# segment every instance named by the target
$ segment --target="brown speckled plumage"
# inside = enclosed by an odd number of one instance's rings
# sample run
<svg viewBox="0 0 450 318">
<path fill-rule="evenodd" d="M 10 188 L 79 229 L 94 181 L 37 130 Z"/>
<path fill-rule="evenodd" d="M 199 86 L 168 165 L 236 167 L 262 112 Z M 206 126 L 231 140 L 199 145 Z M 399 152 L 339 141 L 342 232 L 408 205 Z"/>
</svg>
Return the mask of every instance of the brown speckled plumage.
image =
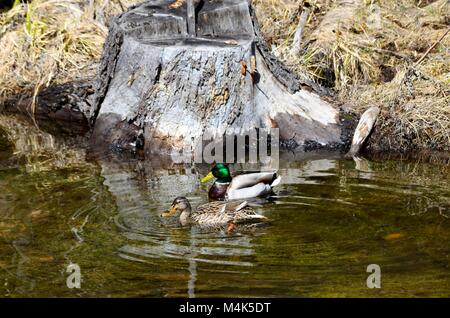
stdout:
<svg viewBox="0 0 450 318">
<path fill-rule="evenodd" d="M 177 197 L 174 201 L 168 213 L 163 213 L 162 217 L 177 217 L 182 225 L 196 224 L 209 227 L 216 226 L 223 226 L 231 223 L 235 224 L 254 223 L 267 221 L 267 218 L 256 213 L 254 209 L 249 206 L 246 201 L 232 201 L 230 202 L 216 201 L 203 204 L 192 210 L 189 200 L 183 197 Z"/>
<path fill-rule="evenodd" d="M 244 202 L 240 201 L 232 202 L 227 202 L 215 201 L 198 206 L 195 211 L 192 213 L 190 218 L 192 222 L 201 225 L 225 225 L 229 223 L 233 223 L 237 224 L 242 223 L 248 223 L 259 222 L 267 220 L 266 218 L 256 213 L 254 209 L 249 206 Z M 242 206 L 241 209 L 237 207 Z"/>
</svg>

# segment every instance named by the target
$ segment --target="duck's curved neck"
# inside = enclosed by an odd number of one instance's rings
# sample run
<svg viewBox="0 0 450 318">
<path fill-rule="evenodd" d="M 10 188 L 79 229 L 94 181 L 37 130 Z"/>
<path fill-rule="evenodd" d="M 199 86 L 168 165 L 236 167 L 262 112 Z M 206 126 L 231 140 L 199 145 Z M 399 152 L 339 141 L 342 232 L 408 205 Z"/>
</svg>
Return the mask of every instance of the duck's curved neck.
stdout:
<svg viewBox="0 0 450 318">
<path fill-rule="evenodd" d="M 182 212 L 180 216 L 180 222 L 182 226 L 184 226 L 188 225 L 190 221 L 191 209 L 189 208 Z"/>
</svg>

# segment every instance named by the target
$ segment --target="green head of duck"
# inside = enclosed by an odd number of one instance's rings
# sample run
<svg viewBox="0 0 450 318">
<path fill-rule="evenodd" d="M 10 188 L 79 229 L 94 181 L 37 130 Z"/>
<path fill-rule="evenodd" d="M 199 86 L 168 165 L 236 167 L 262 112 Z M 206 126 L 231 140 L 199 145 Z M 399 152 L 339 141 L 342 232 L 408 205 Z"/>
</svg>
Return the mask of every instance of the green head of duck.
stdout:
<svg viewBox="0 0 450 318">
<path fill-rule="evenodd" d="M 228 166 L 224 164 L 216 164 L 209 173 L 208 175 L 201 180 L 202 183 L 206 182 L 215 178 L 217 182 L 222 183 L 227 183 L 231 182 L 232 178 Z"/>
</svg>

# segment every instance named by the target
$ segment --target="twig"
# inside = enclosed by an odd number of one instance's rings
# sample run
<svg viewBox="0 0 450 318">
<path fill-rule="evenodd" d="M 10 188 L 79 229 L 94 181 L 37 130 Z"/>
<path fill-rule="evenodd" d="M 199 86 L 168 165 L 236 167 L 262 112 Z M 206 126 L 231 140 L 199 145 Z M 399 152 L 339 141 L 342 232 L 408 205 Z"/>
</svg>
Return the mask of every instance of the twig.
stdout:
<svg viewBox="0 0 450 318">
<path fill-rule="evenodd" d="M 292 55 L 297 55 L 300 51 L 302 39 L 302 35 L 303 31 L 308 19 L 310 12 L 309 4 L 305 2 L 303 9 L 303 10 L 300 16 L 298 25 L 295 33 L 293 42 L 291 50 Z"/>
<path fill-rule="evenodd" d="M 41 86 L 43 85 L 42 80 L 35 86 L 31 102 L 31 112 L 30 116 L 33 122 L 37 129 L 39 129 L 39 127 L 36 120 L 36 113 L 38 104 L 37 103 L 38 94 L 39 94 Z"/>
<path fill-rule="evenodd" d="M 424 54 L 415 64 L 414 66 L 417 67 L 426 57 L 445 37 L 450 31 L 450 28 L 449 28 L 426 52 Z"/>
<path fill-rule="evenodd" d="M 125 8 L 122 3 L 121 0 L 117 0 L 118 3 L 123 13 L 125 10 Z"/>
</svg>

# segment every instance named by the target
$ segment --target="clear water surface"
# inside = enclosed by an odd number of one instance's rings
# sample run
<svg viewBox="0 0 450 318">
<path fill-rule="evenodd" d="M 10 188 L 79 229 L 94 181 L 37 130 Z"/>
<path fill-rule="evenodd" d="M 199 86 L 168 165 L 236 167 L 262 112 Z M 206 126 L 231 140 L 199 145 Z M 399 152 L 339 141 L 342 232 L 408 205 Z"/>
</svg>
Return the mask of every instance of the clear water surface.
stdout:
<svg viewBox="0 0 450 318">
<path fill-rule="evenodd" d="M 176 196 L 185 195 L 195 204 L 206 202 L 208 185 L 199 184 L 199 180 L 208 170 L 207 166 L 179 166 L 158 162 L 100 160 L 56 169 L 27 169 L 24 161 L 11 161 L 12 151 L 0 137 L 0 297 L 72 297 L 89 296 L 110 297 L 252 297 L 256 296 L 279 297 L 389 297 L 450 296 L 450 178 L 448 162 L 431 163 L 418 161 L 380 159 L 364 160 L 357 164 L 336 154 L 282 154 L 280 172 L 284 180 L 272 199 L 252 202 L 256 209 L 273 221 L 268 226 L 231 234 L 164 226 L 158 216 Z M 382 289 L 368 289 L 366 284 L 368 264 L 379 264 L 382 272 Z M 68 289 L 66 267 L 72 263 L 79 264 L 83 280 L 80 289 Z"/>
</svg>

